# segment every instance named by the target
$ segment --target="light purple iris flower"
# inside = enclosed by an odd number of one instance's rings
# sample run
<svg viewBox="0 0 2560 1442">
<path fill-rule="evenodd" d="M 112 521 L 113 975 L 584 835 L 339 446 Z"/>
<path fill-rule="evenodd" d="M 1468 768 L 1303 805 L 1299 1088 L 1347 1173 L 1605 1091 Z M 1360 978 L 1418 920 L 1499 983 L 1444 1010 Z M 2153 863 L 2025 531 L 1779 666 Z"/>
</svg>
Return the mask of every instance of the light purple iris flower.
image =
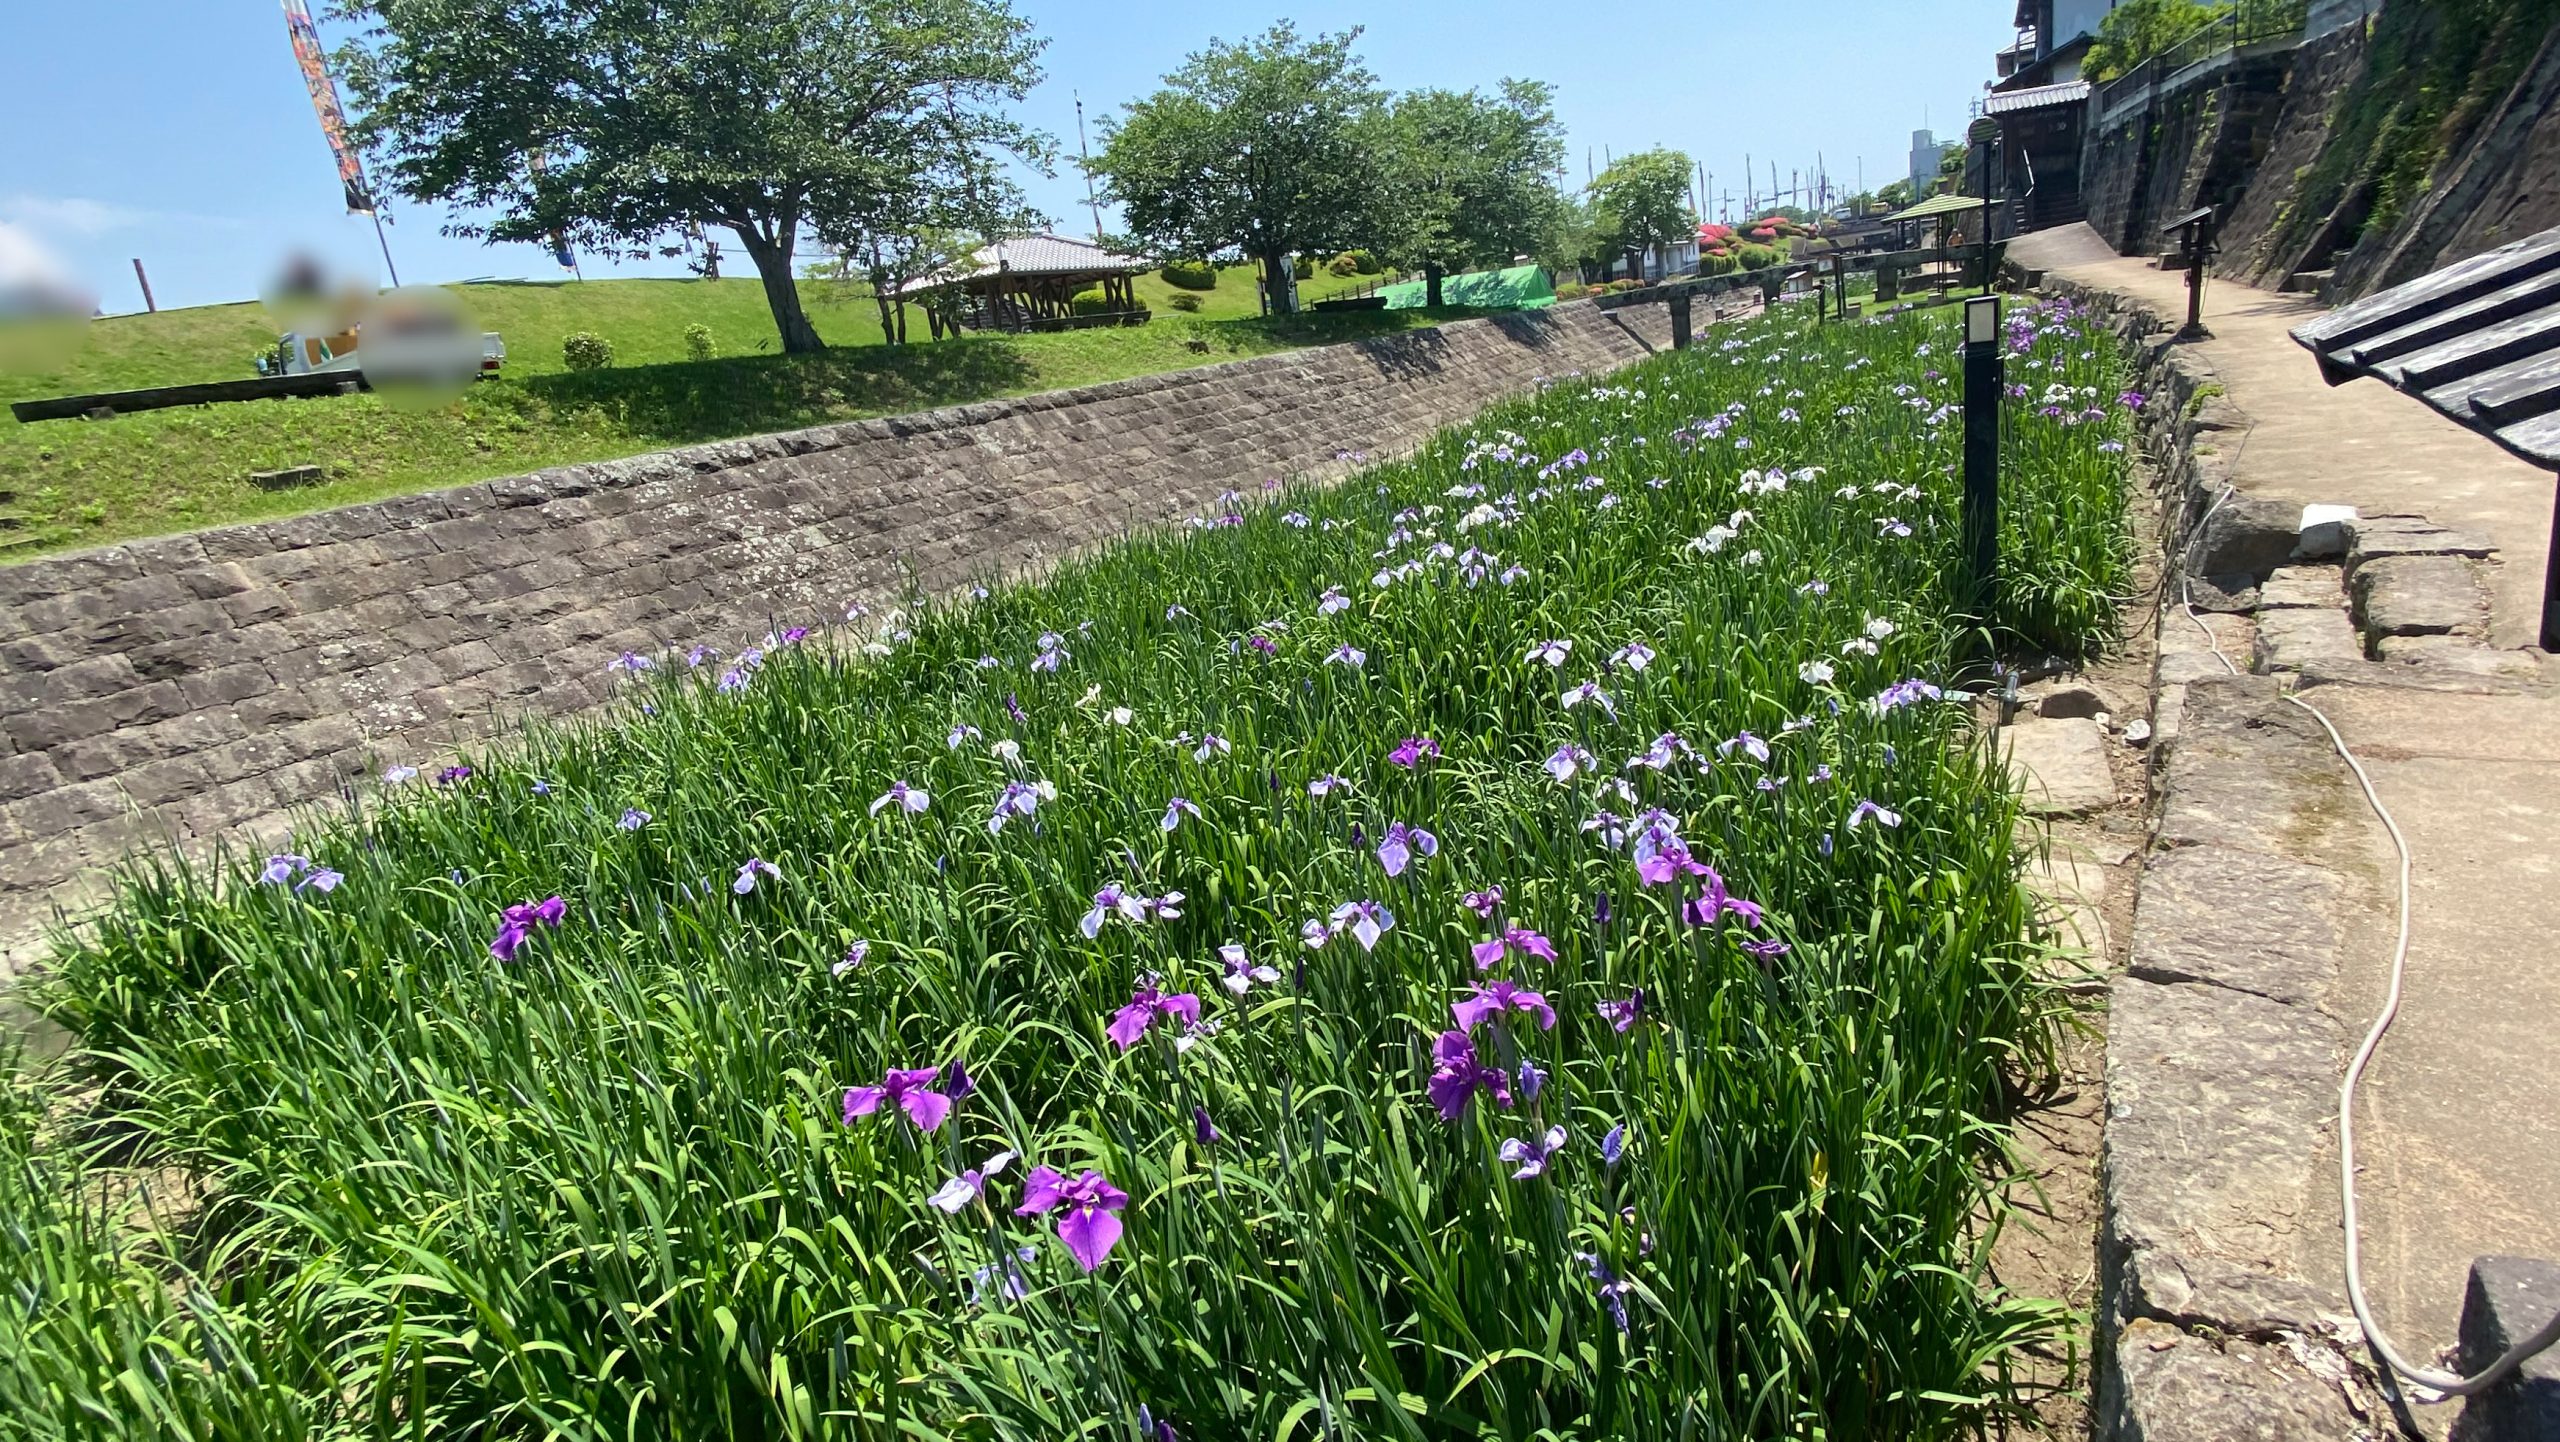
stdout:
<svg viewBox="0 0 2560 1442">
<path fill-rule="evenodd" d="M 927 1198 L 928 1203 L 947 1214 L 957 1214 L 980 1197 L 989 1179 L 1001 1173 L 1016 1158 L 1016 1153 L 1008 1150 L 996 1153 L 978 1168 L 968 1169 L 951 1178 L 938 1190 Z"/>
<path fill-rule="evenodd" d="M 1550 1127 L 1541 1137 L 1505 1139 L 1498 1153 L 1503 1162 L 1515 1164 L 1517 1169 L 1511 1174 L 1516 1181 L 1537 1177 L 1547 1171 L 1550 1158 L 1567 1143 L 1567 1130 L 1559 1124 Z"/>
<path fill-rule="evenodd" d="M 1534 1104 L 1542 1092 L 1548 1074 L 1536 1066 L 1533 1059 L 1523 1058 L 1519 1064 L 1517 1077 L 1520 1099 L 1527 1104 Z"/>
<path fill-rule="evenodd" d="M 1306 788 L 1308 796 L 1321 798 L 1337 790 L 1349 789 L 1350 784 L 1347 780 L 1339 776 L 1328 773 L 1308 782 Z"/>
<path fill-rule="evenodd" d="M 1392 878 L 1403 873 L 1415 857 L 1429 858 L 1436 855 L 1439 846 L 1435 835 L 1430 831 L 1396 820 L 1390 824 L 1376 852 L 1379 860 L 1387 875 Z"/>
<path fill-rule="evenodd" d="M 1366 658 L 1365 652 L 1345 642 L 1338 647 L 1325 658 L 1327 664 L 1340 664 L 1356 670 L 1364 667 Z"/>
<path fill-rule="evenodd" d="M 1452 1018 L 1462 1031 L 1471 1031 L 1486 1020 L 1507 1011 L 1520 1011 L 1537 1019 L 1541 1030 L 1553 1029 L 1557 1016 L 1545 996 L 1508 981 L 1498 980 L 1491 983 L 1474 985 L 1469 996 L 1451 1004 Z"/>
<path fill-rule="evenodd" d="M 1280 980 L 1280 973 L 1272 966 L 1252 964 L 1245 946 L 1230 943 L 1218 947 L 1218 954 L 1226 969 L 1220 983 L 1233 995 L 1244 997 L 1254 983 L 1275 984 Z"/>
<path fill-rule="evenodd" d="M 1438 759 L 1442 753 L 1441 748 L 1435 740 L 1429 737 L 1407 736 L 1390 754 L 1388 759 L 1394 764 L 1405 769 L 1414 769 L 1424 758 Z"/>
<path fill-rule="evenodd" d="M 625 652 L 609 664 L 608 671 L 634 675 L 652 669 L 653 663 L 649 658 L 630 652 Z"/>
<path fill-rule="evenodd" d="M 1771 759 L 1771 752 L 1766 742 L 1752 733 L 1745 731 L 1726 741 L 1719 743 L 1716 749 L 1718 757 L 1728 756 L 1734 749 L 1740 748 L 1755 761 L 1765 764 Z"/>
<path fill-rule="evenodd" d="M 1626 1033 L 1643 1015 L 1643 990 L 1635 989 L 1624 1000 L 1605 1000 L 1596 1004 L 1597 1013 L 1617 1032 Z"/>
<path fill-rule="evenodd" d="M 1640 881 L 1647 885 L 1659 885 L 1673 882 L 1683 875 L 1698 876 L 1707 874 L 1708 868 L 1693 857 L 1684 840 L 1677 834 L 1675 821 L 1664 813 L 1652 812 L 1639 819 L 1639 826 L 1630 850 L 1637 864 Z"/>
<path fill-rule="evenodd" d="M 1010 780 L 1002 790 L 987 823 L 987 828 L 991 835 L 1000 833 L 1011 819 L 1032 817 L 1043 794 L 1035 785 Z"/>
<path fill-rule="evenodd" d="M 760 873 L 778 882 L 782 875 L 777 866 L 760 858 L 751 858 L 739 868 L 732 886 L 733 892 L 743 895 L 753 892 L 757 886 L 757 878 Z"/>
<path fill-rule="evenodd" d="M 1300 935 L 1303 945 L 1310 950 L 1321 950 L 1334 934 L 1324 921 L 1317 919 L 1310 919 L 1301 924 Z"/>
<path fill-rule="evenodd" d="M 1627 1136 L 1627 1125 L 1622 1122 L 1610 1128 L 1601 1142 L 1601 1153 L 1605 1164 L 1613 1168 L 1621 1161 Z"/>
<path fill-rule="evenodd" d="M 488 946 L 490 954 L 500 961 L 512 961 L 523 944 L 537 928 L 556 929 L 565 917 L 566 903 L 556 895 L 538 903 L 522 903 L 504 908 L 499 930 Z"/>
<path fill-rule="evenodd" d="M 1886 828 L 1898 827 L 1902 819 L 1899 813 L 1882 806 L 1870 799 L 1861 799 L 1852 810 L 1843 829 L 1853 830 L 1870 819 Z"/>
<path fill-rule="evenodd" d="M 622 814 L 617 824 L 620 829 L 627 832 L 637 830 L 647 825 L 652 818 L 648 811 L 636 807 L 626 809 Z"/>
<path fill-rule="evenodd" d="M 1348 609 L 1352 603 L 1339 587 L 1328 586 L 1320 597 L 1318 606 L 1319 614 L 1330 615 Z"/>
<path fill-rule="evenodd" d="M 1214 733 L 1203 734 L 1192 754 L 1195 762 L 1206 762 L 1214 756 L 1224 756 L 1230 754 L 1233 748 L 1229 741 Z"/>
<path fill-rule="evenodd" d="M 1508 950 L 1516 950 L 1523 954 L 1551 963 L 1556 960 L 1557 954 L 1552 942 L 1540 933 L 1521 927 L 1505 927 L 1501 936 L 1474 943 L 1471 956 L 1479 970 L 1487 970 L 1500 961 Z"/>
<path fill-rule="evenodd" d="M 1575 1256 L 1585 1264 L 1603 1305 L 1620 1331 L 1624 1333 L 1630 1330 L 1630 1322 L 1624 1299 L 1631 1289 L 1631 1284 L 1617 1277 L 1604 1259 L 1597 1252 L 1578 1252 Z"/>
<path fill-rule="evenodd" d="M 1503 1070 L 1482 1063 L 1465 1031 L 1453 1030 L 1440 1033 L 1434 1044 L 1434 1070 L 1426 1085 L 1426 1093 L 1445 1121 L 1456 1121 L 1479 1090 L 1491 1094 L 1497 1104 L 1508 1109 L 1513 1104 L 1510 1077 Z"/>
<path fill-rule="evenodd" d="M 1642 641 L 1632 641 L 1612 654 L 1610 658 L 1611 667 L 1623 667 L 1631 672 L 1642 673 L 1658 654 Z"/>
<path fill-rule="evenodd" d="M 1027 1176 L 1023 1203 L 1014 1211 L 1017 1216 L 1040 1215 L 1062 1207 L 1066 1209 L 1058 1224 L 1058 1235 L 1081 1268 L 1089 1274 L 1103 1264 L 1123 1233 L 1123 1225 L 1115 1214 L 1128 1205 L 1128 1194 L 1109 1183 L 1100 1172 L 1089 1168 L 1072 1181 L 1047 1166 L 1035 1166 Z"/>
<path fill-rule="evenodd" d="M 1080 928 L 1086 939 L 1094 939 L 1109 916 L 1115 913 L 1133 924 L 1147 920 L 1151 915 L 1178 918 L 1181 914 L 1178 908 L 1184 896 L 1178 892 L 1171 892 L 1160 898 L 1152 898 L 1125 890 L 1116 884 L 1106 884 L 1093 895 L 1091 908 L 1081 921 Z"/>
<path fill-rule="evenodd" d="M 1587 681 L 1561 693 L 1561 703 L 1568 710 L 1587 702 L 1593 704 L 1613 718 L 1616 714 L 1613 700 L 1601 689 L 1596 681 Z"/>
<path fill-rule="evenodd" d="M 285 854 L 268 857 L 259 878 L 263 884 L 279 886 L 291 884 L 294 891 L 317 890 L 324 893 L 332 892 L 343 879 L 342 873 L 322 866 L 301 855 Z"/>
<path fill-rule="evenodd" d="M 1666 732 L 1659 736 L 1647 751 L 1626 762 L 1626 769 L 1644 768 L 1659 771 L 1667 769 L 1679 756 L 1695 754 L 1689 744 L 1675 732 Z"/>
<path fill-rule="evenodd" d="M 850 1087 L 843 1094 L 843 1121 L 852 1126 L 858 1118 L 872 1116 L 885 1105 L 893 1105 L 904 1111 L 912 1123 L 923 1133 L 935 1132 L 949 1115 L 953 1099 L 935 1084 L 943 1077 L 942 1067 L 889 1069 L 880 1085 Z"/>
<path fill-rule="evenodd" d="M 1337 934 L 1348 930 L 1363 947 L 1365 953 L 1373 951 L 1382 935 L 1396 925 L 1393 916 L 1385 907 L 1373 900 L 1344 902 L 1331 913 L 1330 930 Z"/>
<path fill-rule="evenodd" d="M 930 803 L 930 792 L 900 780 L 893 783 L 889 789 L 869 805 L 869 815 L 876 816 L 885 808 L 894 804 L 907 814 L 920 814 L 926 811 Z"/>
<path fill-rule="evenodd" d="M 1916 704 L 1922 701 L 1943 699 L 1942 689 L 1919 678 L 1910 678 L 1887 687 L 1871 699 L 1870 706 L 1875 715 L 1883 715 L 1901 707 Z"/>
<path fill-rule="evenodd" d="M 1199 808 L 1186 798 L 1176 796 L 1169 800 L 1160 821 L 1160 830 L 1170 833 L 1176 830 L 1184 814 L 1198 820 L 1201 814 Z"/>
<path fill-rule="evenodd" d="M 1503 888 L 1499 885 L 1492 885 L 1479 890 L 1466 892 L 1462 899 L 1462 904 L 1481 918 L 1489 919 L 1501 905 L 1504 899 Z"/>
<path fill-rule="evenodd" d="M 849 946 L 845 956 L 831 967 L 831 976 L 839 978 L 863 965 L 871 945 L 865 940 L 856 940 Z"/>
<path fill-rule="evenodd" d="M 1552 668 L 1561 667 L 1568 658 L 1574 643 L 1569 639 L 1556 638 L 1541 641 L 1531 646 L 1524 655 L 1524 662 L 1542 663 Z"/>
<path fill-rule="evenodd" d="M 1764 963 L 1777 960 L 1790 953 L 1791 947 L 1787 942 L 1773 938 L 1741 941 L 1741 949 L 1756 960 Z"/>
<path fill-rule="evenodd" d="M 1568 743 L 1561 746 L 1542 763 L 1543 768 L 1557 783 L 1567 783 L 1582 770 L 1593 765 L 1596 759 L 1589 751 L 1579 746 Z"/>
<path fill-rule="evenodd" d="M 1197 1025 L 1200 1015 L 1199 997 L 1191 993 L 1164 994 L 1152 985 L 1142 985 L 1133 994 L 1131 1001 L 1115 1012 L 1106 1029 L 1106 1034 L 1124 1051 L 1134 1046 L 1147 1030 L 1161 1021 L 1168 1024 Z"/>
<path fill-rule="evenodd" d="M 946 736 L 946 749 L 957 749 L 964 741 L 979 738 L 982 734 L 978 727 L 964 723 L 954 725 Z"/>
</svg>

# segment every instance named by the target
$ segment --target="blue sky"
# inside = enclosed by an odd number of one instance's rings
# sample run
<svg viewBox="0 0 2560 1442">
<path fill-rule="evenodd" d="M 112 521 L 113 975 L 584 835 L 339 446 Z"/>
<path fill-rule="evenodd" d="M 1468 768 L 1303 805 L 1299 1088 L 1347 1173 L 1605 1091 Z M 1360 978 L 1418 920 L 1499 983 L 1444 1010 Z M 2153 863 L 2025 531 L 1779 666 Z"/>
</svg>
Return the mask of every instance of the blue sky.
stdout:
<svg viewBox="0 0 2560 1442">
<path fill-rule="evenodd" d="M 1287 8 L 1194 7 L 1155 0 L 1016 0 L 1049 45 L 1043 82 L 1020 111 L 1074 154 L 1076 91 L 1094 119 L 1151 90 L 1161 75 L 1210 38 L 1240 38 L 1287 14 L 1305 31 L 1366 25 L 1361 52 L 1389 88 L 1489 86 L 1508 74 L 1554 83 L 1580 181 L 1584 154 L 1671 145 L 1706 162 L 1723 192 L 1752 155 L 1765 195 L 1769 162 L 1809 172 L 1820 154 L 1836 182 L 1879 185 L 1903 172 L 1911 131 L 1927 121 L 1943 136 L 1959 132 L 2009 28 L 2011 0 L 1696 0 L 1680 5 L 1592 6 L 1439 0 L 1388 7 L 1306 0 Z M 291 247 L 380 276 L 372 226 L 343 213 L 335 175 L 294 66 L 277 0 L 89 0 L 89 4 L 15 6 L 0 73 L 0 221 L 30 238 L 117 313 L 141 308 L 130 259 L 142 257 L 162 308 L 251 298 Z M 438 235 L 442 206 L 395 201 L 389 242 L 403 282 L 560 273 L 535 246 L 488 246 Z M 1070 233 L 1090 230 L 1080 174 L 1065 165 L 1054 179 L 1027 178 L 1033 201 Z M 670 263 L 587 267 L 587 275 L 681 273 Z"/>
</svg>

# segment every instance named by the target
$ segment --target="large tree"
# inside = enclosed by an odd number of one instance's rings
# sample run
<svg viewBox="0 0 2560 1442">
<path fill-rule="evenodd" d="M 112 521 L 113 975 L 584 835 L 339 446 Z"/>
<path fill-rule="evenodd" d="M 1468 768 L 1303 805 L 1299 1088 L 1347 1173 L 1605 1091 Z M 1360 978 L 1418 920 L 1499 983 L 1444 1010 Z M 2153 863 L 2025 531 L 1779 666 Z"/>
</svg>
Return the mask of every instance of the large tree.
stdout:
<svg viewBox="0 0 2560 1442">
<path fill-rule="evenodd" d="M 1304 39 L 1285 21 L 1262 36 L 1239 43 L 1214 42 L 1164 78 L 1163 88 L 1104 122 L 1101 148 L 1090 164 L 1137 245 L 1158 254 L 1201 257 L 1235 249 L 1261 262 L 1275 304 L 1285 306 L 1294 289 L 1285 281 L 1291 254 L 1333 252 L 1373 242 L 1386 227 L 1386 180 L 1382 151 L 1385 96 L 1352 49 L 1359 30 Z"/>
<path fill-rule="evenodd" d="M 1687 201 L 1693 162 L 1682 152 L 1657 148 L 1620 157 L 1591 183 L 1594 206 L 1617 248 L 1629 256 L 1635 279 L 1642 279 L 1642 255 L 1694 237 L 1696 222 Z"/>
<path fill-rule="evenodd" d="M 338 0 L 336 15 L 365 27 L 337 56 L 361 112 L 356 128 L 396 188 L 413 197 L 495 214 L 454 218 L 446 232 L 496 241 L 536 241 L 555 233 L 601 254 L 643 255 L 653 240 L 695 222 L 731 228 L 757 268 L 786 352 L 822 349 L 796 289 L 793 258 L 804 224 L 823 211 L 855 212 L 899 193 L 956 146 L 1045 162 L 1048 142 L 1000 113 L 1037 81 L 1041 42 L 1003 0 Z"/>
<path fill-rule="evenodd" d="M 1396 264 L 1425 272 L 1428 305 L 1440 305 L 1443 274 L 1479 265 L 1508 263 L 1514 256 L 1541 251 L 1558 232 L 1565 204 L 1552 179 L 1564 160 L 1562 129 L 1553 112 L 1551 86 L 1536 81 L 1504 80 L 1498 96 L 1442 90 L 1415 91 L 1396 99 L 1389 118 L 1395 237 L 1384 249 Z"/>
</svg>

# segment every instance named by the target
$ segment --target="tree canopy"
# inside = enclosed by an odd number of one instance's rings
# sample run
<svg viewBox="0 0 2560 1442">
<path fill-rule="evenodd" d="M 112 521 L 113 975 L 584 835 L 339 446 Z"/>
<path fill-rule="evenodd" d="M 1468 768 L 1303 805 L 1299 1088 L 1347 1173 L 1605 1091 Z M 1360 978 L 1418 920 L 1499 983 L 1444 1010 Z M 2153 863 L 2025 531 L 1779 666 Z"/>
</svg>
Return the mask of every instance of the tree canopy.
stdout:
<svg viewBox="0 0 2560 1442">
<path fill-rule="evenodd" d="M 1696 221 L 1687 200 L 1693 162 L 1682 152 L 1658 148 L 1619 157 L 1591 183 L 1591 195 L 1602 226 L 1617 248 L 1635 255 L 1694 238 Z"/>
<path fill-rule="evenodd" d="M 1411 92 L 1395 100 L 1389 118 L 1395 235 L 1382 248 L 1393 263 L 1426 271 L 1430 304 L 1437 304 L 1441 272 L 1508 263 L 1514 256 L 1546 249 L 1563 222 L 1564 201 L 1552 178 L 1564 161 L 1562 129 L 1553 112 L 1552 88 L 1542 82 L 1505 79 L 1498 95 L 1432 89 Z"/>
<path fill-rule="evenodd" d="M 2083 74 L 2095 83 L 2120 76 L 2181 42 L 2233 9 L 2229 3 L 2207 3 L 2203 0 L 2122 0 L 2102 19 L 2097 37 L 2083 63 Z"/>
<path fill-rule="evenodd" d="M 446 232 L 498 241 L 538 241 L 555 233 L 600 254 L 643 254 L 653 240 L 700 222 L 731 228 L 757 266 L 786 351 L 812 351 L 823 345 L 799 304 L 792 261 L 803 228 L 822 215 L 868 215 L 941 173 L 1000 152 L 1045 164 L 1049 142 L 1001 113 L 1038 81 L 1041 42 L 1003 0 L 339 0 L 335 15 L 364 27 L 336 58 L 360 111 L 355 130 L 393 186 L 410 197 L 496 212 L 491 221 L 452 220 Z"/>
<path fill-rule="evenodd" d="M 1387 233 L 1385 95 L 1353 49 L 1359 30 L 1303 38 L 1285 21 L 1262 35 L 1239 43 L 1214 42 L 1164 78 L 1163 88 L 1103 122 L 1101 145 L 1090 166 L 1139 249 L 1170 256 L 1203 256 L 1236 249 L 1261 261 L 1276 304 L 1286 305 L 1288 255 L 1347 250 Z"/>
</svg>

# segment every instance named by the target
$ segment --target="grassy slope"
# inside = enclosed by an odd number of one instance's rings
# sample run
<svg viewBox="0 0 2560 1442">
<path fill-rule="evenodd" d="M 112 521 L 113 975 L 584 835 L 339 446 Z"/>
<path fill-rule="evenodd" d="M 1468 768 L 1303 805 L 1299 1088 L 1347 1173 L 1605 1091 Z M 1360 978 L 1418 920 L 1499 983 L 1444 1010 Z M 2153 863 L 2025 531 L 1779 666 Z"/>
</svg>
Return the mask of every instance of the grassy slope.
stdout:
<svg viewBox="0 0 2560 1442">
<path fill-rule="evenodd" d="M 1267 321 L 1257 315 L 1250 271 L 1226 270 L 1197 317 L 1167 307 L 1174 289 L 1150 274 L 1139 287 L 1158 315 L 1148 327 L 884 347 L 871 301 L 824 287 L 807 288 L 815 324 L 836 349 L 817 357 L 778 356 L 770 315 L 755 281 L 628 281 L 459 287 L 480 325 L 507 337 L 508 375 L 439 410 L 407 412 L 371 395 L 148 412 L 103 423 L 0 421 L 0 556 L 7 559 L 208 525 L 285 515 L 552 465 L 630 455 L 654 448 L 1149 374 L 1428 324 L 1418 311 Z M 100 320 L 73 361 L 45 374 L 0 375 L 0 400 L 238 377 L 273 331 L 265 310 L 254 303 Z M 561 364 L 560 338 L 582 328 L 612 341 L 618 365 L 608 372 L 571 376 Z M 325 484 L 278 493 L 254 488 L 249 473 L 315 463 L 328 468 Z M 707 364 L 685 361 L 683 331 L 695 322 L 711 327 L 721 357 Z M 1305 288 L 1310 299 L 1348 288 L 1355 282 L 1325 277 Z"/>
</svg>

